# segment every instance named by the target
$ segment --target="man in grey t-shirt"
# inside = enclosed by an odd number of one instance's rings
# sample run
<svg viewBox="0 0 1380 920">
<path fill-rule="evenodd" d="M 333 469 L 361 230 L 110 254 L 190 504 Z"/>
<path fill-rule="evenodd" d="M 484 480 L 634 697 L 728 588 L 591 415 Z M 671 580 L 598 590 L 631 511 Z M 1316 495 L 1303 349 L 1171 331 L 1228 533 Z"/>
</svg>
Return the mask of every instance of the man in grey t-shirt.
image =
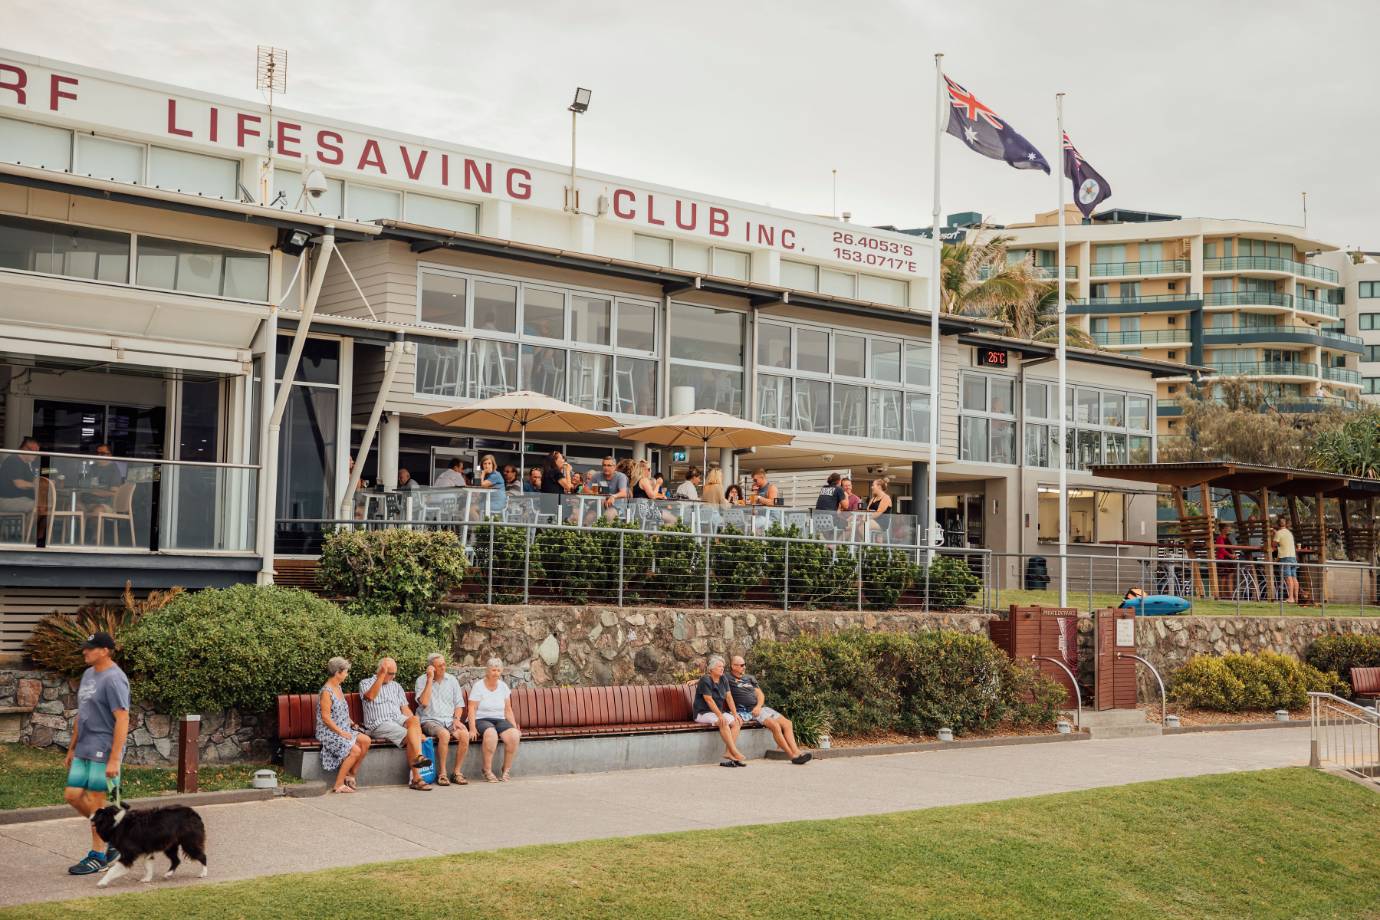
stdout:
<svg viewBox="0 0 1380 920">
<path fill-rule="evenodd" d="M 116 644 L 107 632 L 95 632 L 82 646 L 83 658 L 89 666 L 82 676 L 78 691 L 78 710 L 66 759 L 68 773 L 64 795 L 65 801 L 86 818 L 105 805 L 107 792 L 118 787 L 121 761 L 129 726 L 130 692 L 128 678 L 111 658 Z M 71 875 L 88 875 L 104 870 L 119 855 L 101 839 L 92 825 L 92 848 L 84 858 L 68 869 Z"/>
<path fill-rule="evenodd" d="M 600 471 L 589 478 L 588 483 L 599 494 L 605 496 L 603 503 L 605 509 L 605 516 L 610 518 L 615 517 L 617 512 L 624 508 L 627 500 L 631 495 L 628 476 L 621 472 L 617 471 L 616 462 L 613 457 L 605 457 L 602 462 Z"/>
</svg>

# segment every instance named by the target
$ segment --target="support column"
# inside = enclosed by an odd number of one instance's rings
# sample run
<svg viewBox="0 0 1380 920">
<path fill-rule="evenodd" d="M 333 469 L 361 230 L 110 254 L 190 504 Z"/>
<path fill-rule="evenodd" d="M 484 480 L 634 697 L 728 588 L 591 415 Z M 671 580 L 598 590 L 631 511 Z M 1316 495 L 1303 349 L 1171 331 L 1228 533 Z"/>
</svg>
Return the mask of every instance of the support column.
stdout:
<svg viewBox="0 0 1380 920">
<path fill-rule="evenodd" d="M 632 446 L 633 459 L 639 461 L 644 461 L 648 459 L 648 446 L 647 442 L 635 441 Z"/>
<path fill-rule="evenodd" d="M 387 490 L 397 489 L 399 459 L 400 427 L 400 416 L 395 412 L 390 412 L 384 416 L 379 432 L 378 481 Z"/>
<path fill-rule="evenodd" d="M 1275 558 L 1273 543 L 1273 531 L 1270 514 L 1268 488 L 1262 488 L 1257 499 L 1263 521 L 1262 542 L 1264 560 L 1267 564 L 1265 581 L 1268 599 L 1272 601 L 1276 599 L 1275 582 L 1275 570 L 1272 564 Z"/>
<path fill-rule="evenodd" d="M 917 525 L 917 539 L 920 545 L 929 545 L 930 527 L 933 520 L 933 511 L 928 506 L 928 492 L 920 486 L 928 481 L 928 461 L 912 461 L 911 466 L 912 497 L 911 510 L 916 517 Z"/>
<path fill-rule="evenodd" d="M 723 473 L 724 485 L 725 489 L 736 480 L 737 473 L 736 469 L 735 458 L 732 449 L 724 448 L 719 450 L 719 466 Z"/>
</svg>

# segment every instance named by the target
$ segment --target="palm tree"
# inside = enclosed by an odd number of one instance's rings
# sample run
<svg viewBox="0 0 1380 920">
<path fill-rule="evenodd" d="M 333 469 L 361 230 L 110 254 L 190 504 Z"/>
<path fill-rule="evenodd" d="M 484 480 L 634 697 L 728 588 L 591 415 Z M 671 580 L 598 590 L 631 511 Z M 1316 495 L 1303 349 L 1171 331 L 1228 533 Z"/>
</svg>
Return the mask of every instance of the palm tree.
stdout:
<svg viewBox="0 0 1380 920">
<path fill-rule="evenodd" d="M 1030 261 L 1008 262 L 1007 252 L 1009 237 L 996 236 L 986 239 L 979 236 L 972 240 L 943 246 L 941 258 L 941 308 L 944 312 L 993 319 L 1004 324 L 1006 334 L 1019 338 L 1040 341 L 1057 341 L 1057 284 L 1042 279 Z M 1094 348 L 1091 338 L 1079 328 L 1070 326 L 1066 330 L 1066 343 Z"/>
</svg>

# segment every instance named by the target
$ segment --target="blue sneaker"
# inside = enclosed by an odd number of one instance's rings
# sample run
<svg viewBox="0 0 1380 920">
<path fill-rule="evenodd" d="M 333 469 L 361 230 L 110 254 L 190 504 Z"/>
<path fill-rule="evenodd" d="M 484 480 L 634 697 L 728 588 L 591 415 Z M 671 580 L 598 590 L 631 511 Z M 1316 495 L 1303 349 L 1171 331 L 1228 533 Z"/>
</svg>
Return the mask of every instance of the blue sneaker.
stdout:
<svg viewBox="0 0 1380 920">
<path fill-rule="evenodd" d="M 119 859 L 120 853 L 118 849 L 113 846 L 109 846 L 104 855 L 105 862 L 108 864 L 112 863 Z"/>
<path fill-rule="evenodd" d="M 107 867 L 108 863 L 104 855 L 95 851 L 89 851 L 85 857 L 68 869 L 70 875 L 86 875 L 101 872 Z"/>
</svg>

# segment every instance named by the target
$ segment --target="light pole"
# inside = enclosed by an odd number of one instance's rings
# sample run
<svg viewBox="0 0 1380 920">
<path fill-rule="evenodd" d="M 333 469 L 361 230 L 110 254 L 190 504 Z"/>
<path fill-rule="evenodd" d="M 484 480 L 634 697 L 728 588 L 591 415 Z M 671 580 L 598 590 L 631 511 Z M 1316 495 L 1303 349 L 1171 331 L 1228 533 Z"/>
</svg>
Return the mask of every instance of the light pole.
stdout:
<svg viewBox="0 0 1380 920">
<path fill-rule="evenodd" d="M 579 213 L 578 193 L 576 186 L 576 132 L 578 116 L 587 111 L 592 93 L 589 89 L 578 87 L 575 92 L 574 100 L 568 108 L 572 115 L 571 130 L 571 164 L 570 185 L 567 192 L 566 209 L 572 213 Z"/>
</svg>

